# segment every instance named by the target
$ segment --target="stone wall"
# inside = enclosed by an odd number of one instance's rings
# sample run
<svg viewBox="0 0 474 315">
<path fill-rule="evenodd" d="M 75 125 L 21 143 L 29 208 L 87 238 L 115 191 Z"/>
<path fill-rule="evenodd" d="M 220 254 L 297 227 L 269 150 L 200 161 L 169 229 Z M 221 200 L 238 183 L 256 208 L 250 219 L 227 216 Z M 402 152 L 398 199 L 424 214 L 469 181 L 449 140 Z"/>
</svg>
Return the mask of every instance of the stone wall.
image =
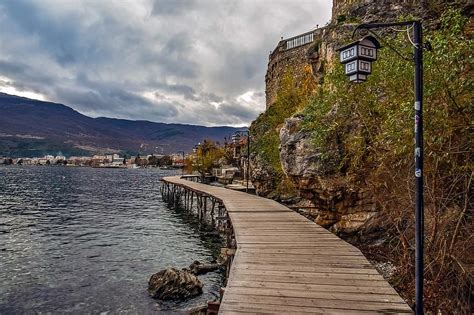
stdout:
<svg viewBox="0 0 474 315">
<path fill-rule="evenodd" d="M 287 39 L 283 39 L 279 42 L 274 50 L 270 53 L 267 70 L 265 78 L 266 88 L 266 106 L 267 110 L 276 100 L 276 94 L 280 86 L 281 79 L 282 79 L 287 71 L 292 70 L 296 77 L 295 82 L 298 82 L 298 76 L 303 73 L 303 68 L 309 64 L 310 62 L 312 47 L 316 45 L 321 41 L 321 37 L 323 33 L 323 28 L 318 28 L 316 30 Z M 287 48 L 287 43 L 293 39 L 308 34 L 313 34 L 313 41 L 293 48 Z"/>
<path fill-rule="evenodd" d="M 426 19 L 433 14 L 433 10 L 440 6 L 446 0 L 333 0 L 332 17 L 330 25 L 290 38 L 281 40 L 270 54 L 265 78 L 266 88 L 266 106 L 267 110 L 276 100 L 276 94 L 280 86 L 281 79 L 288 70 L 292 69 L 296 76 L 302 73 L 305 66 L 311 65 L 315 79 L 319 80 L 323 72 L 321 60 L 330 62 L 334 49 L 344 42 L 338 42 L 338 38 L 351 32 L 354 26 L 359 23 L 390 21 L 397 20 L 400 15 L 414 16 L 415 18 Z M 288 49 L 286 43 L 296 37 L 309 33 L 313 33 L 313 42 Z M 447 2 L 459 2 L 461 6 L 468 6 L 473 0 L 451 0 Z M 428 25 L 431 21 L 425 21 Z M 320 47 L 322 42 L 324 47 Z"/>
<path fill-rule="evenodd" d="M 342 16 L 347 14 L 350 8 L 357 4 L 363 3 L 365 1 L 361 0 L 333 0 L 332 14 L 332 18 L 337 20 L 338 17 Z"/>
</svg>

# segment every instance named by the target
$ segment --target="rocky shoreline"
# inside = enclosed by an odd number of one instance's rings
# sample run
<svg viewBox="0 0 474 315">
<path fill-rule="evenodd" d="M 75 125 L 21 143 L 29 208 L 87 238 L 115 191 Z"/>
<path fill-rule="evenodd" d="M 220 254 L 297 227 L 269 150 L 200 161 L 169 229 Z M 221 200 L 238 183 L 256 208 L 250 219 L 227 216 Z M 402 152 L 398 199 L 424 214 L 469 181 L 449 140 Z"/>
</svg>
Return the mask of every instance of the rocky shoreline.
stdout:
<svg viewBox="0 0 474 315">
<path fill-rule="evenodd" d="M 164 269 L 152 275 L 148 282 L 148 292 L 151 297 L 160 303 L 168 301 L 184 301 L 202 294 L 204 285 L 198 276 L 221 269 L 225 269 L 225 264 L 216 261 L 210 262 L 202 262 L 195 260 L 189 267 L 180 269 L 174 268 L 172 267 Z M 185 311 L 186 314 L 203 314 L 207 313 L 207 309 L 208 303 L 219 303 L 219 301 L 208 301 L 207 303 Z"/>
</svg>

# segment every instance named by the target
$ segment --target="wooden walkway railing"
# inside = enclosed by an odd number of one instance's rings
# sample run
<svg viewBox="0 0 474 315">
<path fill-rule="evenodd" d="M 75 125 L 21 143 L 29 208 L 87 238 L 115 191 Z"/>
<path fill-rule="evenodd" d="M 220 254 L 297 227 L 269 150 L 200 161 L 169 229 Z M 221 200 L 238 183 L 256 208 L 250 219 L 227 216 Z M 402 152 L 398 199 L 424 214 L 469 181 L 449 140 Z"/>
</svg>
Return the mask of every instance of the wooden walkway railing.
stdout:
<svg viewBox="0 0 474 315">
<path fill-rule="evenodd" d="M 404 301 L 374 268 L 358 249 L 321 227 L 277 202 L 253 195 L 218 187 L 187 181 L 178 177 L 165 177 L 163 183 L 212 196 L 222 202 L 231 221 L 237 247 L 218 314 L 252 313 L 295 314 L 386 314 L 413 313 Z"/>
</svg>

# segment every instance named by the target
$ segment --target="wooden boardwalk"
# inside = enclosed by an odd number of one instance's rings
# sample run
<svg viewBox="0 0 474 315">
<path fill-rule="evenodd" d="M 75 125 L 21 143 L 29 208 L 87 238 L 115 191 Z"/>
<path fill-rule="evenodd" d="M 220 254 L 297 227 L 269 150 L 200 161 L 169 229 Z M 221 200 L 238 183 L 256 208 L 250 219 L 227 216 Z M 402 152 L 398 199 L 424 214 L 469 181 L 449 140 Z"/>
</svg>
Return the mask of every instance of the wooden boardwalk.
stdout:
<svg viewBox="0 0 474 315">
<path fill-rule="evenodd" d="M 366 259 L 359 250 L 316 224 L 275 201 L 233 190 L 187 181 L 178 177 L 165 177 L 164 182 L 210 195 L 220 200 L 224 205 L 230 218 L 234 230 L 237 247 L 218 314 L 238 314 L 242 313 L 277 314 L 387 314 L 412 313 L 412 310 Z"/>
</svg>

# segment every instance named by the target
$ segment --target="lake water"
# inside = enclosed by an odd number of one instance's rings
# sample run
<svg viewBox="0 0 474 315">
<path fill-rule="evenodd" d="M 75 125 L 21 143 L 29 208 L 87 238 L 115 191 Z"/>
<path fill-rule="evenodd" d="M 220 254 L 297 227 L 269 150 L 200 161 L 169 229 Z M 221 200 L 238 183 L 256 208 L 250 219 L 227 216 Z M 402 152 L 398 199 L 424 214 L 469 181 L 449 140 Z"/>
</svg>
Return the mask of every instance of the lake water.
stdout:
<svg viewBox="0 0 474 315">
<path fill-rule="evenodd" d="M 168 209 L 159 196 L 159 179 L 173 172 L 154 169 L 105 169 L 33 166 L 28 167 L 0 166 L 0 314 L 32 312 L 113 314 L 122 313 L 140 314 L 178 312 L 216 297 L 222 282 L 223 273 L 215 272 L 199 277 L 204 284 L 204 294 L 184 303 L 171 303 L 159 305 L 147 295 L 147 284 L 150 275 L 169 266 L 186 267 L 195 260 L 212 261 L 220 245 L 219 238 L 197 226 L 194 219 L 185 213 Z"/>
</svg>

